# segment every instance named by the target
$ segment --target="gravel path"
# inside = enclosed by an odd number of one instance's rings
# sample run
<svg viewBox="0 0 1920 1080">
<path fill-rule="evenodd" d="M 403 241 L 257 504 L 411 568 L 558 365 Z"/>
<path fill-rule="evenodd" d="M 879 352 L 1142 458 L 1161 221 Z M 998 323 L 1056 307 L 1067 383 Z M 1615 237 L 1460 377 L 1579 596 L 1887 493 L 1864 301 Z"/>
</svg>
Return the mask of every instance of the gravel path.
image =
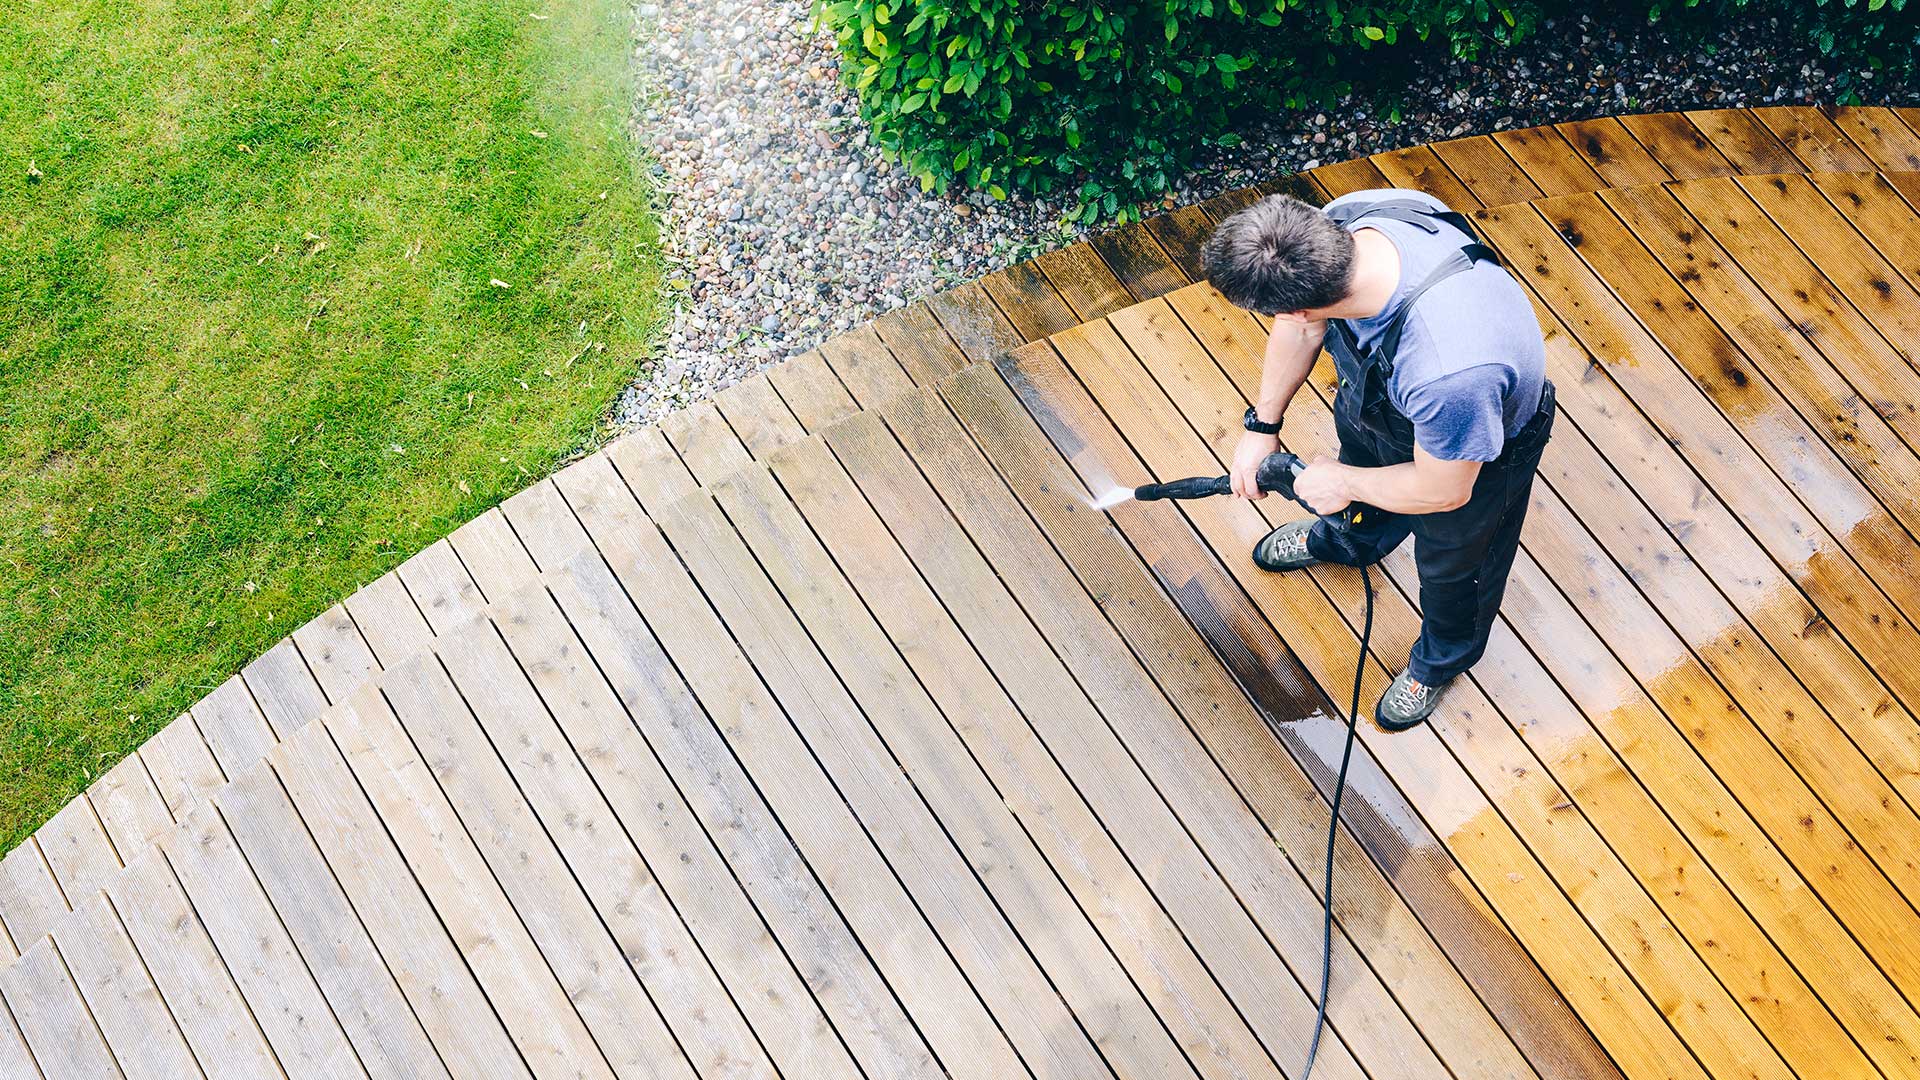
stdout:
<svg viewBox="0 0 1920 1080">
<path fill-rule="evenodd" d="M 890 309 L 1077 238 L 1061 226 L 1059 201 L 920 194 L 917 183 L 869 147 L 853 93 L 841 86 L 830 35 L 814 30 L 804 0 L 650 0 L 641 5 L 639 137 L 655 158 L 668 253 L 672 323 L 658 359 L 649 362 L 616 407 L 619 423 L 645 423 Z M 1727 26 L 1711 56 L 1697 40 L 1673 41 L 1660 28 L 1601 29 L 1584 16 L 1549 25 L 1523 47 L 1499 53 L 1494 64 L 1435 63 L 1413 73 L 1409 85 L 1429 88 L 1391 125 L 1355 105 L 1309 114 L 1280 114 L 1242 132 L 1246 142 L 1200 163 L 1168 205 L 1194 201 L 1265 178 L 1384 150 L 1469 134 L 1618 113 L 1833 100 L 1835 76 L 1811 51 L 1784 46 L 1778 26 L 1759 20 Z M 1892 103 L 1913 102 L 1912 87 L 1883 85 L 1865 96 Z"/>
</svg>

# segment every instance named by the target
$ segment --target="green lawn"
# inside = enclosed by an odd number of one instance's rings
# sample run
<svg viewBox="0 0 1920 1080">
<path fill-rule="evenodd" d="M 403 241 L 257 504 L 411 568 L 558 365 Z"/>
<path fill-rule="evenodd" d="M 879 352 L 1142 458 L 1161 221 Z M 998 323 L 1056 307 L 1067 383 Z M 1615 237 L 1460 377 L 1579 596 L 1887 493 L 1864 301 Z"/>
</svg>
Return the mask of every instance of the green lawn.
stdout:
<svg viewBox="0 0 1920 1080">
<path fill-rule="evenodd" d="M 0 849 L 11 848 L 65 801 L 207 691 L 311 616 L 597 439 L 608 405 L 645 355 L 659 316 L 656 224 L 629 137 L 631 14 L 619 0 L 292 0 L 281 2 L 23 0 L 0 23 Z"/>
</svg>

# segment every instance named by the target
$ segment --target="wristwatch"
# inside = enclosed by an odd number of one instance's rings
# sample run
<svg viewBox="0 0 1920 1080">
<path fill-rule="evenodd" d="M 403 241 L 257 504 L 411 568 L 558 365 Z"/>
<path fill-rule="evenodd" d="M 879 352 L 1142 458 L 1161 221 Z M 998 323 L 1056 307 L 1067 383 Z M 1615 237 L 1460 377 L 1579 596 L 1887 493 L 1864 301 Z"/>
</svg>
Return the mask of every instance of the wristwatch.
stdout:
<svg viewBox="0 0 1920 1080">
<path fill-rule="evenodd" d="M 1249 405 L 1243 417 L 1243 427 L 1250 432 L 1266 435 L 1276 435 L 1280 432 L 1284 417 L 1271 423 L 1260 420 L 1257 413 L 1256 407 Z"/>
</svg>

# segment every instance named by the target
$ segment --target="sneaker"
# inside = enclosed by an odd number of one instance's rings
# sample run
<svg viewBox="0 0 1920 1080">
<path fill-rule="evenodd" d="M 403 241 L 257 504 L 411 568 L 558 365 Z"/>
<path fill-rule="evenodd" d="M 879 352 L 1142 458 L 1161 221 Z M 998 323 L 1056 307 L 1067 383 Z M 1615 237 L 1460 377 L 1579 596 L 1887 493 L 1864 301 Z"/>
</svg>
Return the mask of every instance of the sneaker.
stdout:
<svg viewBox="0 0 1920 1080">
<path fill-rule="evenodd" d="M 1320 562 L 1308 552 L 1308 534 L 1315 523 L 1314 519 L 1303 519 L 1280 525 L 1257 543 L 1252 553 L 1253 561 L 1261 568 L 1273 573 L 1307 567 Z"/>
<path fill-rule="evenodd" d="M 1448 684 L 1430 686 L 1415 679 L 1408 671 L 1403 670 L 1394 679 L 1376 706 L 1376 722 L 1382 729 L 1392 732 L 1407 730 L 1426 720 L 1433 711 Z"/>
</svg>

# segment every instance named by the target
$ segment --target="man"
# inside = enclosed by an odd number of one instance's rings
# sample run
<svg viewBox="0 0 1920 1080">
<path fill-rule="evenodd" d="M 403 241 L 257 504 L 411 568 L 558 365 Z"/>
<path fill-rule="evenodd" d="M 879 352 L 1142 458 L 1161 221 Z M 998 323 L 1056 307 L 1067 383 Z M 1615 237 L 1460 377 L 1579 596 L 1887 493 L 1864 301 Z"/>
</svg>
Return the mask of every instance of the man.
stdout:
<svg viewBox="0 0 1920 1080">
<path fill-rule="evenodd" d="M 1287 196 L 1272 196 L 1224 220 L 1203 249 L 1208 279 L 1230 302 L 1272 318 L 1259 397 L 1248 413 L 1231 472 L 1234 493 L 1260 499 L 1254 470 L 1278 445 L 1282 416 L 1325 345 L 1341 378 L 1334 407 L 1340 459 L 1317 458 L 1296 478 L 1295 492 L 1322 515 L 1361 503 L 1368 508 L 1347 530 L 1306 519 L 1278 527 L 1255 547 L 1252 557 L 1264 570 L 1287 571 L 1325 562 L 1364 567 L 1378 561 L 1413 534 L 1424 622 L 1411 655 L 1376 706 L 1376 721 L 1389 731 L 1410 728 L 1430 716 L 1445 687 L 1483 654 L 1518 546 L 1532 481 L 1553 422 L 1554 394 L 1544 375 L 1544 340 L 1524 291 L 1478 240 L 1466 219 L 1424 193 L 1394 189 L 1357 192 L 1335 200 L 1323 210 Z"/>
</svg>

